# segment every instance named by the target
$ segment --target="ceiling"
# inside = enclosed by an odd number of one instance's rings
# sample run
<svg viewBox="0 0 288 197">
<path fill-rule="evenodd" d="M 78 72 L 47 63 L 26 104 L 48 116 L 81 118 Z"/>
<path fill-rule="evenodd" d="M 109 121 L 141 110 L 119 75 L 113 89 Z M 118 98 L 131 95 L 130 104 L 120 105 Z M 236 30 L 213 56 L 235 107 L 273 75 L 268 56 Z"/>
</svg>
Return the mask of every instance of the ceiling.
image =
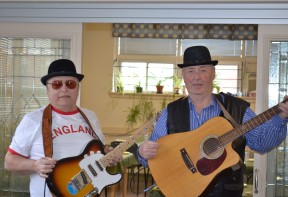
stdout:
<svg viewBox="0 0 288 197">
<path fill-rule="evenodd" d="M 85 1 L 51 1 L 0 1 L 0 22 L 76 22 L 121 23 L 188 23 L 239 24 L 288 24 L 288 1 L 250 1 L 246 0 L 238 1 L 225 0 L 219 1 L 214 0 L 206 1 L 208 0 L 196 1 L 191 0 L 177 1 L 136 1 L 104 1 L 91 0 Z"/>
</svg>

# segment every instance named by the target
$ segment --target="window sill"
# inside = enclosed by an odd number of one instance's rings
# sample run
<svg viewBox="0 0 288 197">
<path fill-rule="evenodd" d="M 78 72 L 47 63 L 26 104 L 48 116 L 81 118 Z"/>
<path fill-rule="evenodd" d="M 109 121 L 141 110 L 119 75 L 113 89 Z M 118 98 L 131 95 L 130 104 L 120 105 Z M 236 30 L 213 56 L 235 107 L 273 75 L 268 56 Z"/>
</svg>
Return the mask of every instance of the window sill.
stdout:
<svg viewBox="0 0 288 197">
<path fill-rule="evenodd" d="M 118 98 L 131 99 L 135 99 L 146 98 L 156 100 L 161 100 L 165 98 L 171 100 L 169 99 L 174 100 L 185 96 L 186 95 L 182 94 L 165 93 L 165 91 L 163 94 L 153 93 L 146 92 L 140 93 L 123 93 L 110 92 L 110 97 L 113 98 Z"/>
</svg>

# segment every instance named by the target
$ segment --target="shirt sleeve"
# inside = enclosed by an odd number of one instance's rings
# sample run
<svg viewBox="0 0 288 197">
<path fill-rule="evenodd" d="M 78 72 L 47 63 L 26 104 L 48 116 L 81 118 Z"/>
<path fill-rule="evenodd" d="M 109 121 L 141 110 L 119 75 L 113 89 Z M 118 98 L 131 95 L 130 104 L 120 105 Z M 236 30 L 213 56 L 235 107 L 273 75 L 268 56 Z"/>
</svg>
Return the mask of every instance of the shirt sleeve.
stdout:
<svg viewBox="0 0 288 197">
<path fill-rule="evenodd" d="M 20 155 L 27 158 L 30 156 L 30 151 L 33 143 L 33 139 L 35 138 L 34 134 L 36 133 L 35 131 L 39 129 L 40 125 L 35 125 L 35 121 L 32 119 L 27 115 L 23 117 L 23 118 L 17 127 L 11 143 L 9 147 L 8 151 L 14 154 Z"/>
<path fill-rule="evenodd" d="M 268 152 L 277 146 L 285 139 L 287 132 L 287 119 L 282 119 L 279 115 L 275 115 L 274 117 L 245 134 L 247 145 L 250 149 L 258 152 L 262 154 Z M 243 118 L 243 122 L 246 122 L 252 118 L 255 117 L 255 113 L 249 108 L 247 108 Z"/>
</svg>

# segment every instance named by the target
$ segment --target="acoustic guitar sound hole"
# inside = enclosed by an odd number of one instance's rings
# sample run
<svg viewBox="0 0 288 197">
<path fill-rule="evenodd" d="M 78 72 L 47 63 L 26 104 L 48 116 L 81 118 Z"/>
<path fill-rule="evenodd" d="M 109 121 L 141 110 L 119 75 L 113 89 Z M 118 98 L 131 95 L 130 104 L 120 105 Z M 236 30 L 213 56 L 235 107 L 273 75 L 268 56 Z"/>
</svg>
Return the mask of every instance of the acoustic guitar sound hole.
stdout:
<svg viewBox="0 0 288 197">
<path fill-rule="evenodd" d="M 221 142 L 215 137 L 211 137 L 207 139 L 206 139 L 203 144 L 202 147 L 203 151 L 207 158 L 211 159 L 215 159 L 221 156 L 224 150 L 222 144 L 221 146 Z"/>
</svg>

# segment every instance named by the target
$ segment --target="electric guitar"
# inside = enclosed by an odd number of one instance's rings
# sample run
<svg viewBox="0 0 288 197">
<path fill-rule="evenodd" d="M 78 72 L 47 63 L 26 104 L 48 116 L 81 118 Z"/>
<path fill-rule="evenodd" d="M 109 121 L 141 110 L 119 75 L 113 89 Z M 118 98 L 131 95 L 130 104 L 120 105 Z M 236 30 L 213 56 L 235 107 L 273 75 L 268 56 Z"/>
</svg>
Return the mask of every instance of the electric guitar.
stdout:
<svg viewBox="0 0 288 197">
<path fill-rule="evenodd" d="M 206 189 L 212 187 L 217 177 L 228 170 L 231 167 L 240 162 L 240 157 L 234 150 L 231 145 L 234 140 L 273 117 L 275 115 L 281 112 L 277 105 L 233 129 L 232 125 L 225 119 L 221 117 L 215 117 L 209 120 L 197 129 L 191 132 L 186 132 L 171 134 L 161 138 L 157 141 L 159 145 L 157 156 L 155 158 L 148 160 L 150 170 L 156 183 L 165 196 L 170 197 L 194 197 L 204 195 L 207 191 Z"/>
<path fill-rule="evenodd" d="M 131 136 L 125 141 L 120 144 L 111 151 L 105 155 L 103 155 L 104 151 L 104 148 L 101 142 L 97 140 L 93 140 L 88 143 L 85 148 L 83 152 L 79 155 L 75 157 L 71 157 L 58 160 L 56 165 L 53 170 L 48 176 L 47 180 L 47 184 L 50 190 L 55 196 L 60 197 L 86 197 L 99 196 L 101 192 L 106 186 L 115 184 L 121 180 L 122 174 L 109 174 L 106 170 L 112 158 L 122 156 L 123 152 L 124 152 L 131 146 L 148 132 L 153 130 L 154 124 L 153 126 L 154 120 L 150 120 L 142 126 Z"/>
</svg>

